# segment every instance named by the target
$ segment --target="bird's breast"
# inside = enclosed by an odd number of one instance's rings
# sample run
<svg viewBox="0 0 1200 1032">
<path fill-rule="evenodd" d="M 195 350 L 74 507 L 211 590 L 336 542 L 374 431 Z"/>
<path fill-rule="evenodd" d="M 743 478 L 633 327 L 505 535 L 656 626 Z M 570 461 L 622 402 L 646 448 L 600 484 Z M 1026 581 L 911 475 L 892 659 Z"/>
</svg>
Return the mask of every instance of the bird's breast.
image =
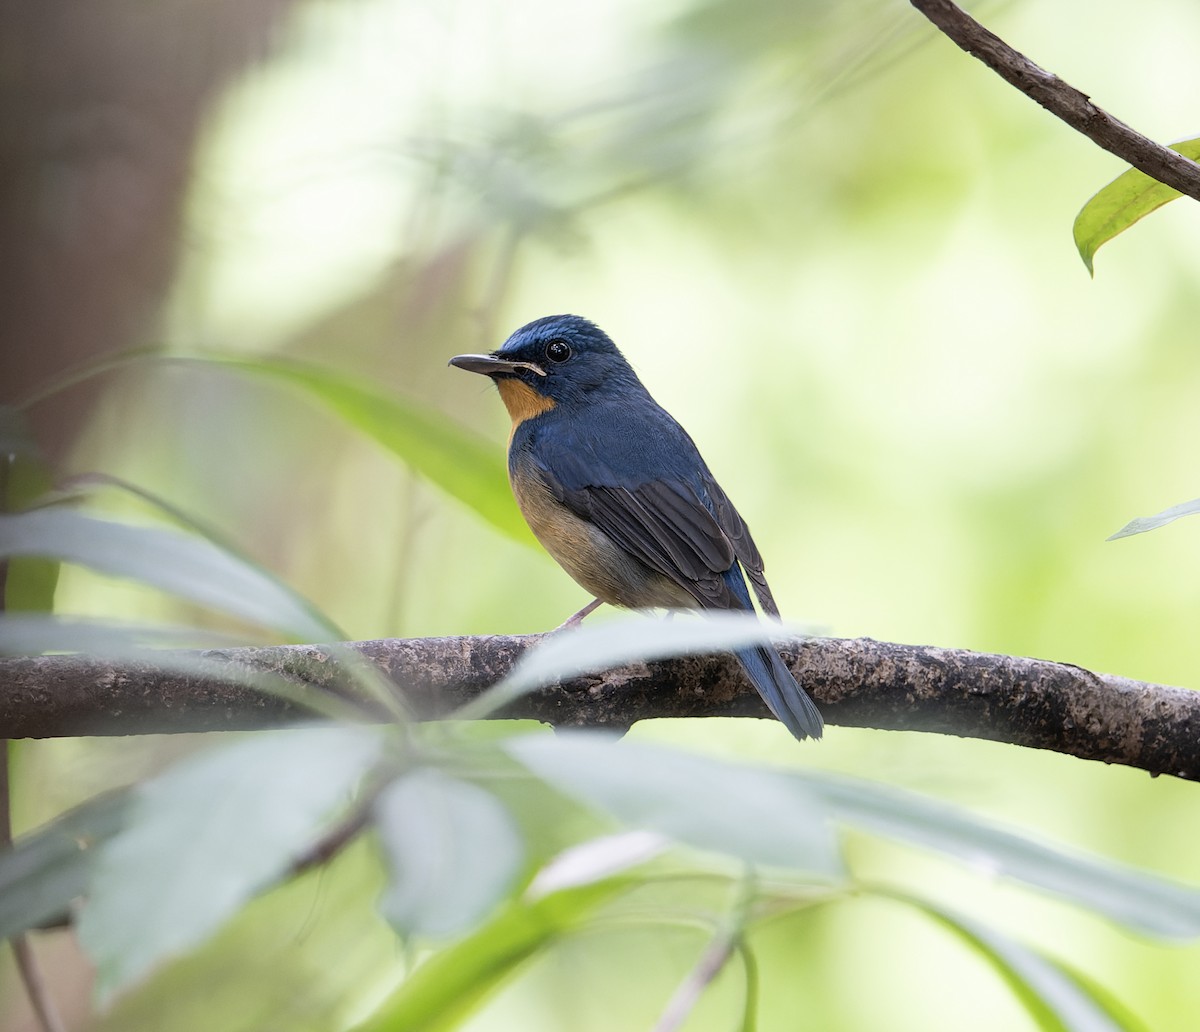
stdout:
<svg viewBox="0 0 1200 1032">
<path fill-rule="evenodd" d="M 618 546 L 604 533 L 557 500 L 531 461 L 525 456 L 515 455 L 509 466 L 510 481 L 520 509 L 539 542 L 573 579 L 596 597 L 609 604 L 630 608 L 690 608 L 696 605 L 693 597 L 672 580 L 653 570 Z"/>
</svg>

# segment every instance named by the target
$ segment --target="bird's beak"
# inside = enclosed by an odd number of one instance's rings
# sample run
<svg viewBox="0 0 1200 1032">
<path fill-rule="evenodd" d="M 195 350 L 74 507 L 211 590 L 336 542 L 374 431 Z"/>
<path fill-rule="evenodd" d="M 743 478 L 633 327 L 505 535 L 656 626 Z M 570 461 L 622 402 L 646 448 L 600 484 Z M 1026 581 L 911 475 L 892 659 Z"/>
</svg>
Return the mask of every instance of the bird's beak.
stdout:
<svg viewBox="0 0 1200 1032">
<path fill-rule="evenodd" d="M 543 377 L 547 376 L 545 370 L 536 364 L 529 362 L 515 362 L 501 359 L 491 355 L 473 354 L 466 354 L 456 356 L 450 359 L 448 364 L 469 371 L 491 376 L 507 373 L 514 373 L 519 370 L 529 370 Z"/>
</svg>

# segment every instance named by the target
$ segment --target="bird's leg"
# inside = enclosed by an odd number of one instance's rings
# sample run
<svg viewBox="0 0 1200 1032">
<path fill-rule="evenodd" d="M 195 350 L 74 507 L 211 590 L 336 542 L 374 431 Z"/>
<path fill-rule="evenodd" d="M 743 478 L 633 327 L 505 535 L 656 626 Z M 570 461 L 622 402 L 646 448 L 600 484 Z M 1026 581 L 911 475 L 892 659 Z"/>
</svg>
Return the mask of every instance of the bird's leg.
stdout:
<svg viewBox="0 0 1200 1032">
<path fill-rule="evenodd" d="M 558 627 L 554 629 L 555 632 L 574 628 L 579 626 L 586 617 L 603 603 L 601 599 L 595 598 L 588 604 L 579 611 L 570 617 Z"/>
</svg>

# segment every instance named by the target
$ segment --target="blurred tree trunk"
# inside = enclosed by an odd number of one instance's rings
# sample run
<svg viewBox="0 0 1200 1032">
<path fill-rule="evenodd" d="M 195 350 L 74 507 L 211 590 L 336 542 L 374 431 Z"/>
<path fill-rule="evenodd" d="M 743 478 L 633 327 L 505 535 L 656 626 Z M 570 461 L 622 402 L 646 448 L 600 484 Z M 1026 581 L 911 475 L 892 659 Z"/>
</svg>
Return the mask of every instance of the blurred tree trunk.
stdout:
<svg viewBox="0 0 1200 1032">
<path fill-rule="evenodd" d="M 0 0 L 0 238 L 6 253 L 0 265 L 0 323 L 6 336 L 0 349 L 0 404 L 17 401 L 71 367 L 107 352 L 153 341 L 161 298 L 169 285 L 180 247 L 180 219 L 196 140 L 210 103 L 239 71 L 264 56 L 293 0 L 94 0 L 85 3 Z M 86 421 L 97 388 L 89 383 L 41 403 L 31 413 L 37 437 L 52 459 L 60 460 Z"/>
<path fill-rule="evenodd" d="M 181 218 L 195 146 L 210 104 L 240 71 L 267 53 L 275 31 L 294 0 L 0 0 L 0 326 L 0 404 L 16 403 L 77 365 L 112 351 L 153 341 L 161 304 L 179 255 Z M 92 381 L 38 403 L 29 413 L 36 438 L 52 462 L 60 464 L 87 422 L 100 385 Z M 54 970 L 55 1004 L 73 1029 L 87 1023 L 90 969 L 68 936 L 43 937 L 38 948 Z M 7 1028 L 38 1028 L 21 994 L 13 993 L 0 1021 Z"/>
</svg>

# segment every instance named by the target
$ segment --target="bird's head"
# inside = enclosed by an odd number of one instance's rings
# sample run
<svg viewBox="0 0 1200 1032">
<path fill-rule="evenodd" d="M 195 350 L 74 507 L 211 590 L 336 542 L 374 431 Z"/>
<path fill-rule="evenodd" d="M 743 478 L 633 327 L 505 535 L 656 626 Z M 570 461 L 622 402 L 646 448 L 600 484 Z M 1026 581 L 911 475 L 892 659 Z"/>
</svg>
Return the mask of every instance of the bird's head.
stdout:
<svg viewBox="0 0 1200 1032">
<path fill-rule="evenodd" d="M 515 422 L 555 407 L 572 407 L 585 404 L 600 394 L 628 388 L 640 389 L 640 382 L 611 339 L 594 323 L 575 315 L 555 315 L 538 319 L 516 330 L 498 350 L 486 355 L 460 355 L 449 360 L 452 366 L 491 376 Z"/>
</svg>

